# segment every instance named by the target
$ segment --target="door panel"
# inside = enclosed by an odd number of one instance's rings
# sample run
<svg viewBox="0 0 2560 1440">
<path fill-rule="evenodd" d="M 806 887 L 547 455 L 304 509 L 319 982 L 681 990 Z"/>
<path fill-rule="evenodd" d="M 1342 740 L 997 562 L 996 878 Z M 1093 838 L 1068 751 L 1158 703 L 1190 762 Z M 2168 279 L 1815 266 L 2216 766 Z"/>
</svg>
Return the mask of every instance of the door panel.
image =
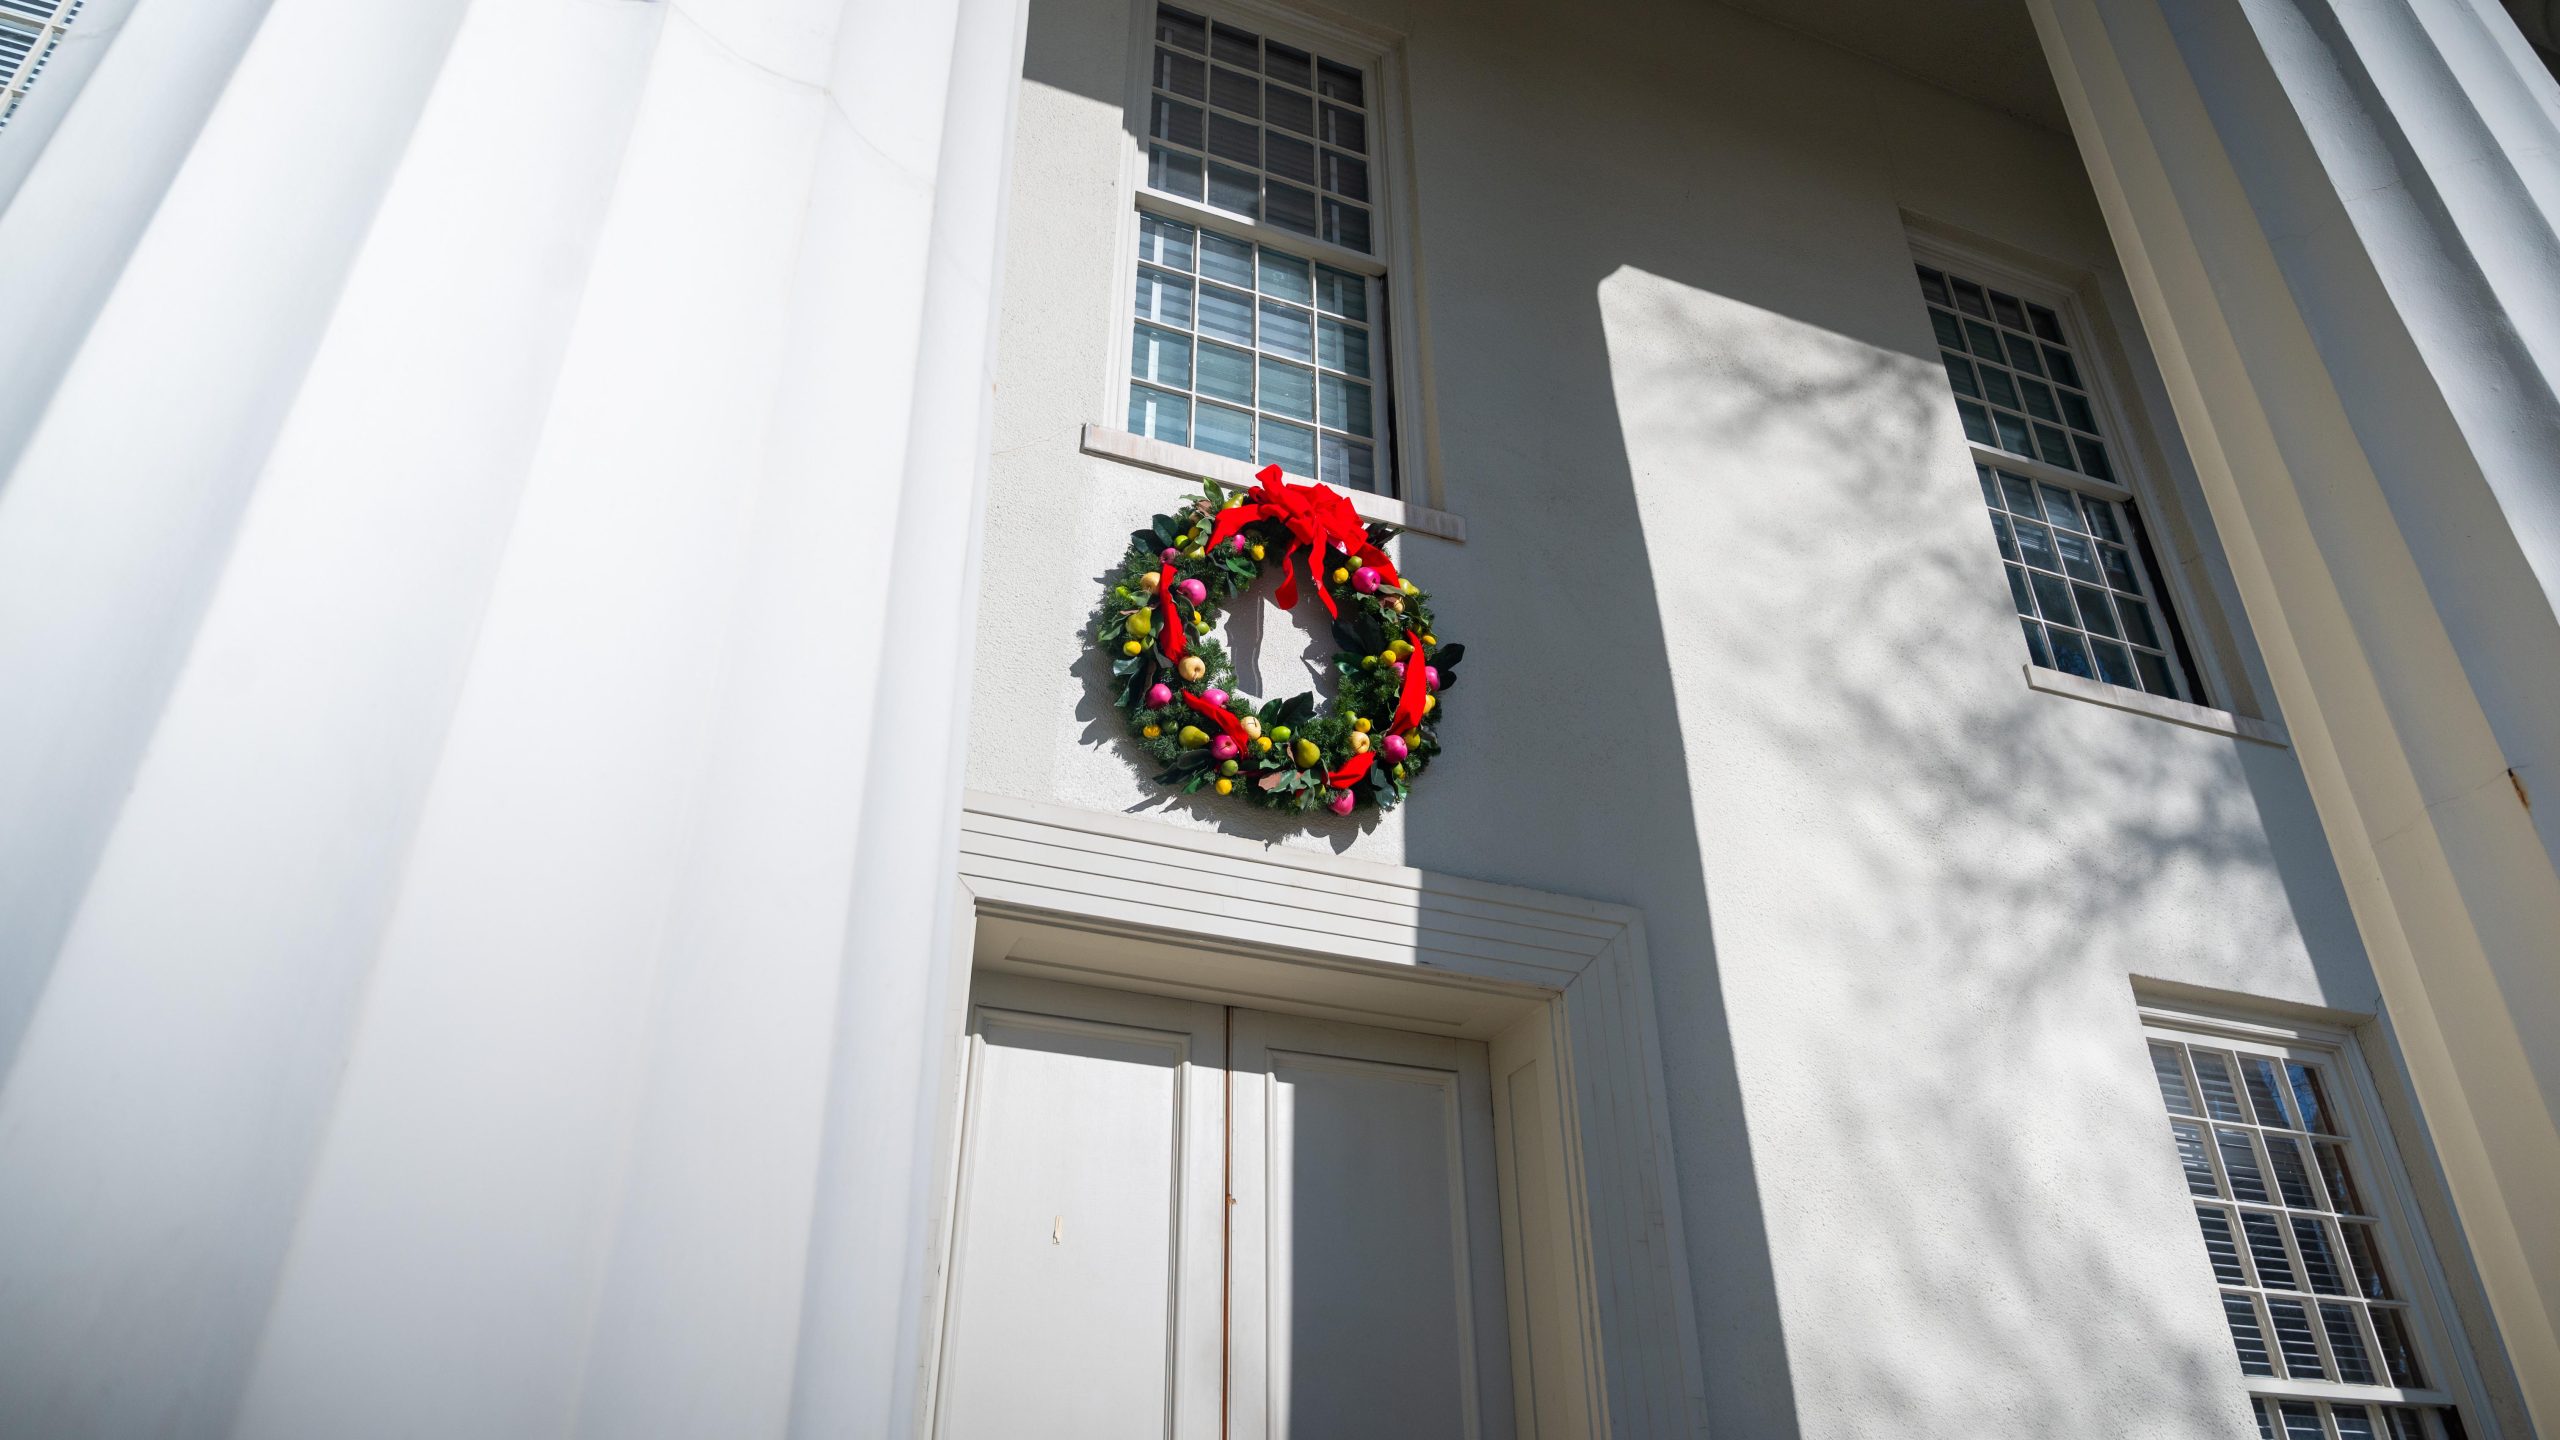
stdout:
<svg viewBox="0 0 2560 1440">
<path fill-rule="evenodd" d="M 951 1440 L 1014 1440 L 1023 1436 L 1110 1440 L 1137 1435 L 1214 1438 L 1218 1428 L 1221 1288 L 1220 1173 L 1223 1166 L 1223 1012 L 1216 1007 L 1019 981 L 983 979 L 973 997 L 969 1071 L 933 1433 Z"/>
<path fill-rule="evenodd" d="M 1236 1435 L 1344 1440 L 1467 1440 L 1512 1434 L 1486 1060 L 1482 1045 L 1239 1010 L 1234 1027 L 1235 1291 L 1229 1337 Z"/>
</svg>

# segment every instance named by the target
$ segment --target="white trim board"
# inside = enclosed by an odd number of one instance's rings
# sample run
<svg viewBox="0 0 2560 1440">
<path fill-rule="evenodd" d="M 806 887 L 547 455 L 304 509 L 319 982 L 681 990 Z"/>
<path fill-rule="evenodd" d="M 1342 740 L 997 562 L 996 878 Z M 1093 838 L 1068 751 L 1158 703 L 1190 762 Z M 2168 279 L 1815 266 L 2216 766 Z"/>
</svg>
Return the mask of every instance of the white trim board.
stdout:
<svg viewBox="0 0 2560 1440">
<path fill-rule="evenodd" d="M 1085 454 L 1190 480 L 1212 479 L 1235 490 L 1252 489 L 1259 466 L 1212 453 L 1087 422 L 1082 428 L 1079 448 Z M 1455 514 L 1368 492 L 1348 490 L 1342 492 L 1362 519 L 1392 525 L 1409 532 L 1463 544 L 1466 537 L 1464 520 Z M 1291 476 L 1305 484 L 1309 477 Z"/>
<path fill-rule="evenodd" d="M 2029 661 L 2022 666 L 2027 685 L 2032 690 L 2077 699 L 2133 713 L 2146 715 L 2187 727 L 2279 748 L 2289 748 L 2289 738 L 2282 726 L 2266 721 L 2042 667 Z"/>
<path fill-rule="evenodd" d="M 1676 1186 L 1642 917 L 1626 907 L 1320 854 L 1281 850 L 1154 821 L 971 792 L 963 802 L 959 868 L 968 916 L 960 961 L 1103 984 L 1146 970 L 1151 952 L 1189 953 L 1188 993 L 1366 1020 L 1398 1015 L 1407 1028 L 1482 1035 L 1492 1028 L 1497 1091 L 1507 1075 L 1535 1077 L 1557 1110 L 1570 1240 L 1552 1253 L 1570 1276 L 1576 1353 L 1559 1360 L 1582 1394 L 1568 1423 L 1538 1425 L 1539 1435 L 1702 1436 L 1703 1372 Z"/>
</svg>

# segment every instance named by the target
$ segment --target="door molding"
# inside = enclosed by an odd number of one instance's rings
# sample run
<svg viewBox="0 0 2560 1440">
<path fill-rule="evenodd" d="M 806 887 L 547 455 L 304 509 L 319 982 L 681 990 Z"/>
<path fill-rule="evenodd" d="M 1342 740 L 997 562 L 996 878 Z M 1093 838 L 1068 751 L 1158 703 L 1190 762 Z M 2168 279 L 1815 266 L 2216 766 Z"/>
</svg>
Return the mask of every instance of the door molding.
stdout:
<svg viewBox="0 0 2560 1440">
<path fill-rule="evenodd" d="M 1494 1061 L 1506 1258 L 1522 1434 L 1546 1437 L 1703 1436 L 1703 1374 L 1670 1142 L 1655 1011 L 1640 913 L 1624 906 L 1253 842 L 1155 821 L 972 792 L 963 801 L 959 865 L 962 894 L 955 964 L 1489 1040 Z M 966 1003 L 951 1012 L 947 1053 L 960 1054 Z M 947 1184 L 932 1238 L 941 1255 Z"/>
</svg>

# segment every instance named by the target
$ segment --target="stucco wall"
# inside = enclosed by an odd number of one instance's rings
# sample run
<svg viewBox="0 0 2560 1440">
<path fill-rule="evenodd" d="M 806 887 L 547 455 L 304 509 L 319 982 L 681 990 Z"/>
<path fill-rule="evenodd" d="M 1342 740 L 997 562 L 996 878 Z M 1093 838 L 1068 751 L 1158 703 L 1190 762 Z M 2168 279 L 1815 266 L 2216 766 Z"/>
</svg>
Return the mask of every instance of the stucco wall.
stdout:
<svg viewBox="0 0 2560 1440">
<path fill-rule="evenodd" d="M 1034 0 L 1018 139 L 971 747 L 973 787 L 1628 903 L 1647 916 L 1712 1429 L 1723 1435 L 2244 1435 L 2248 1424 L 2191 1215 L 2177 1187 L 2135 1023 L 2129 974 L 2366 1012 L 2374 986 L 2292 755 L 2024 688 L 2021 649 L 1909 268 L 1906 212 L 2106 278 L 2106 235 L 2069 141 L 1709 5 L 1363 4 L 1357 12 L 1403 32 L 1442 505 L 1465 517 L 1468 542 L 1401 542 L 1471 659 L 1447 730 L 1453 747 L 1402 812 L 1381 822 L 1271 827 L 1236 805 L 1165 803 L 1121 745 L 1082 640 L 1099 572 L 1181 482 L 1079 454 L 1077 428 L 1109 414 L 1129 33 L 1127 0 Z M 2245 641 L 2204 612 L 2231 666 L 2217 688 L 2262 695 Z M 1270 690 L 1315 636 L 1274 622 L 1263 648 Z"/>
</svg>

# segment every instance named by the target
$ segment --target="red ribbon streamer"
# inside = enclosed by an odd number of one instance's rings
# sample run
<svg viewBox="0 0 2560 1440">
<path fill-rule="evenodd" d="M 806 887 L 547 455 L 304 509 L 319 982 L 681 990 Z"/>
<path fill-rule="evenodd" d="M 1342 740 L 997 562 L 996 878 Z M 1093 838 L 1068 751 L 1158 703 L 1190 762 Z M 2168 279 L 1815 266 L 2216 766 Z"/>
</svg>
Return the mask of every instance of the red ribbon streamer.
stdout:
<svg viewBox="0 0 2560 1440">
<path fill-rule="evenodd" d="M 1158 593 L 1164 612 L 1164 631 L 1160 645 L 1168 660 L 1178 663 L 1184 656 L 1187 646 L 1179 610 L 1175 565 L 1165 561 L 1161 566 Z"/>
<path fill-rule="evenodd" d="M 1239 758 L 1250 757 L 1252 737 L 1242 728 L 1239 718 L 1223 707 L 1197 694 L 1185 691 L 1181 698 L 1192 709 L 1215 724 L 1220 731 L 1236 741 L 1242 753 Z"/>
<path fill-rule="evenodd" d="M 1397 705 L 1390 726 L 1390 733 L 1403 734 L 1414 728 L 1424 716 L 1426 689 L 1425 683 L 1426 659 L 1422 642 L 1417 632 L 1408 630 L 1407 639 L 1413 650 L 1408 658 Z"/>
<path fill-rule="evenodd" d="M 1356 753 L 1340 766 L 1326 776 L 1327 784 L 1338 789 L 1347 789 L 1369 773 L 1377 757 L 1373 750 Z"/>
<path fill-rule="evenodd" d="M 1283 562 L 1283 578 L 1274 599 L 1284 610 L 1297 604 L 1295 561 L 1299 549 L 1307 550 L 1306 569 L 1327 612 L 1338 617 L 1337 605 L 1323 582 L 1323 557 L 1328 545 L 1339 545 L 1346 554 L 1363 556 L 1364 563 L 1379 565 L 1384 557 L 1369 561 L 1364 552 L 1375 551 L 1355 511 L 1342 495 L 1320 484 L 1293 485 L 1286 483 L 1278 465 L 1259 470 L 1251 501 L 1230 507 L 1219 514 L 1208 543 L 1213 548 L 1249 524 L 1267 520 L 1281 524 L 1293 538 Z M 1392 566 L 1380 567 L 1391 574 Z"/>
</svg>

